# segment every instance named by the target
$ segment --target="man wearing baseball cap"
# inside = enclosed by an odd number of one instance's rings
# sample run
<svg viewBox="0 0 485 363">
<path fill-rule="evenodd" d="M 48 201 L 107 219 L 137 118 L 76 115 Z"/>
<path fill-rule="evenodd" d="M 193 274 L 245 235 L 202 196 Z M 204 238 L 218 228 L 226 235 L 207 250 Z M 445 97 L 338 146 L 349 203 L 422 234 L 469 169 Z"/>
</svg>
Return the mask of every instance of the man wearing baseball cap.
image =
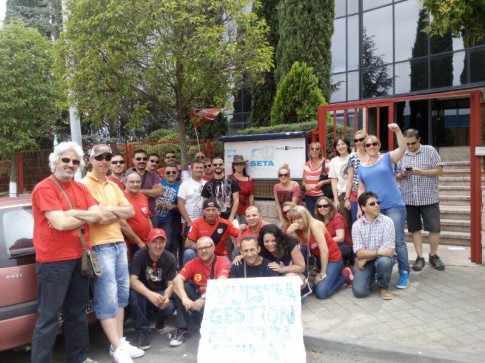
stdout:
<svg viewBox="0 0 485 363">
<path fill-rule="evenodd" d="M 151 230 L 148 236 L 148 241 L 146 246 L 135 253 L 130 268 L 130 308 L 133 315 L 135 331 L 139 333 L 138 344 L 139 348 L 145 350 L 150 349 L 151 345 L 150 330 L 150 322 L 147 316 L 148 311 L 152 310 L 156 312 L 156 330 L 163 330 L 166 325 L 165 320 L 174 313 L 175 307 L 173 300 L 173 280 L 177 274 L 175 257 L 169 252 L 165 250 L 166 242 L 166 235 L 164 230 L 156 228 Z"/>
<path fill-rule="evenodd" d="M 184 265 L 189 261 L 197 257 L 197 254 L 195 249 L 196 241 L 203 237 L 210 237 L 215 245 L 215 254 L 219 256 L 228 256 L 232 249 L 232 240 L 228 239 L 230 235 L 235 238 L 239 235 L 240 230 L 233 225 L 230 221 L 220 217 L 220 208 L 216 199 L 214 198 L 209 198 L 204 201 L 203 206 L 203 216 L 197 219 L 193 222 L 188 234 L 185 244 L 186 249 L 184 252 L 183 263 Z"/>
</svg>

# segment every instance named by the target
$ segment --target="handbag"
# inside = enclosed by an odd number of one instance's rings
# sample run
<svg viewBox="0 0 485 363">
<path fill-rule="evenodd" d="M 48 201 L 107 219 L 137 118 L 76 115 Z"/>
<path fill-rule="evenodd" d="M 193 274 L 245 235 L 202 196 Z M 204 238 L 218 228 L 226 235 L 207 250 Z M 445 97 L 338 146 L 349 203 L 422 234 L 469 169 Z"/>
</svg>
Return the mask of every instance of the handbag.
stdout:
<svg viewBox="0 0 485 363">
<path fill-rule="evenodd" d="M 100 276 L 102 272 L 101 265 L 97 256 L 94 251 L 86 249 L 86 243 L 84 237 L 84 229 L 78 226 L 77 230 L 80 240 L 81 247 L 82 251 L 81 258 L 81 267 L 80 272 L 82 276 L 92 278 Z M 58 187 L 64 195 L 69 205 L 70 209 L 74 209 L 73 208 L 72 204 L 66 192 L 55 178 L 51 174 L 50 178 Z"/>
<path fill-rule="evenodd" d="M 330 183 L 323 185 L 323 187 L 321 189 L 324 195 L 329 198 L 332 199 L 333 199 L 333 193 L 331 183 Z M 329 178 L 328 174 L 325 170 L 325 159 L 322 164 L 322 167 L 321 172 L 319 177 L 319 181 L 322 181 L 330 179 Z"/>
</svg>

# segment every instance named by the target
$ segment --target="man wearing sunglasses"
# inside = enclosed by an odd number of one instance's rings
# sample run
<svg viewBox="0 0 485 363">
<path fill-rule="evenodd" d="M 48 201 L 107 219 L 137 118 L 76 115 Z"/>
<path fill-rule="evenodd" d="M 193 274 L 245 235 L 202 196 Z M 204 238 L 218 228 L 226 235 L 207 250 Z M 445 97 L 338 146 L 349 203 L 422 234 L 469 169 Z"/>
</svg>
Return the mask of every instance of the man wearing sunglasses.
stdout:
<svg viewBox="0 0 485 363">
<path fill-rule="evenodd" d="M 354 277 L 352 289 L 355 297 L 362 298 L 369 295 L 372 282 L 376 279 L 381 298 L 385 300 L 389 300 L 393 298 L 393 294 L 389 291 L 392 271 L 394 262 L 395 244 L 395 228 L 392 219 L 380 213 L 380 203 L 375 192 L 363 192 L 358 199 L 359 206 L 363 214 L 354 224 L 352 229 L 353 249 L 357 257 L 354 270 Z"/>
<path fill-rule="evenodd" d="M 156 198 L 162 196 L 163 196 L 163 187 L 161 183 L 161 179 L 157 172 L 152 171 L 147 169 L 148 161 L 148 155 L 146 151 L 142 149 L 138 149 L 134 151 L 134 155 L 132 160 L 133 164 L 137 171 L 142 177 L 142 184 L 141 188 L 140 193 L 144 194 L 148 198 L 150 213 L 150 217 L 153 226 L 157 226 L 156 203 Z"/>
<path fill-rule="evenodd" d="M 125 185 L 123 179 L 123 174 L 125 170 L 125 161 L 124 157 L 120 154 L 117 154 L 112 157 L 111 162 L 110 169 L 111 173 L 108 177 L 109 180 L 113 182 L 119 186 L 121 190 L 125 190 Z"/>
<path fill-rule="evenodd" d="M 151 310 L 156 312 L 156 329 L 161 332 L 166 326 L 165 320 L 172 315 L 175 309 L 173 299 L 173 280 L 177 274 L 175 257 L 165 249 L 167 242 L 165 232 L 161 229 L 152 229 L 148 236 L 148 241 L 146 246 L 135 253 L 130 268 L 130 306 L 134 321 L 134 325 L 135 331 L 139 333 L 138 344 L 139 348 L 145 350 L 150 349 L 151 345 L 150 328 L 150 323 L 147 313 Z"/>
<path fill-rule="evenodd" d="M 119 187 L 107 179 L 107 175 L 113 155 L 111 149 L 108 145 L 98 144 L 91 149 L 89 161 L 92 165 L 92 169 L 83 180 L 84 184 L 105 212 L 102 219 L 97 223 L 91 224 L 89 230 L 91 245 L 99 260 L 102 272 L 100 276 L 91 280 L 95 313 L 111 345 L 109 351 L 116 361 L 130 362 L 134 358 L 144 355 L 144 351 L 132 346 L 123 336 L 124 309 L 129 303 L 129 277 L 128 270 L 127 249 L 121 229 L 120 219 L 128 219 L 135 215 L 133 207 L 125 197 Z"/>
<path fill-rule="evenodd" d="M 212 159 L 208 158 L 207 158 L 203 160 L 204 164 L 204 173 L 202 177 L 203 180 L 208 181 L 212 180 L 214 177 L 214 168 L 212 163 Z"/>
<path fill-rule="evenodd" d="M 429 263 L 436 269 L 440 271 L 445 270 L 445 266 L 437 254 L 440 238 L 440 228 L 439 187 L 439 178 L 443 173 L 443 164 L 437 151 L 432 146 L 420 144 L 420 135 L 417 129 L 408 129 L 403 133 L 407 147 L 406 151 L 402 159 L 397 163 L 397 179 L 400 180 L 401 190 L 406 208 L 408 229 L 412 234 L 413 242 L 416 250 L 417 258 L 413 266 L 413 271 L 421 271 L 425 265 L 422 247 L 422 235 L 421 231 L 424 223 L 424 230 L 429 231 L 429 244 L 430 248 Z"/>
</svg>

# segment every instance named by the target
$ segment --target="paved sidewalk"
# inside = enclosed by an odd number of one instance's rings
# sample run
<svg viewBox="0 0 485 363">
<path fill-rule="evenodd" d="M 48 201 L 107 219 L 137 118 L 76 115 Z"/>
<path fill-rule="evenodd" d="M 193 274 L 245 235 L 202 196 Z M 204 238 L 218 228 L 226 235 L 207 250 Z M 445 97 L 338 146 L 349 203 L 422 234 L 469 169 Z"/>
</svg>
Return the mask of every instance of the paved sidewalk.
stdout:
<svg viewBox="0 0 485 363">
<path fill-rule="evenodd" d="M 469 260 L 469 248 L 446 246 L 440 246 L 439 254 L 446 265 L 446 270 L 442 272 L 436 270 L 429 265 L 426 256 L 426 267 L 420 272 L 411 272 L 410 286 L 402 291 L 394 288 L 397 277 L 396 265 L 391 284 L 395 299 L 388 301 L 382 300 L 375 288 L 369 298 L 355 299 L 350 288 L 343 288 L 328 300 L 318 300 L 314 295 L 307 297 L 304 301 L 302 309 L 304 331 L 307 347 L 318 350 L 319 345 L 323 350 L 358 351 L 377 358 L 387 358 L 396 361 L 420 358 L 424 362 L 435 360 L 442 361 L 485 362 L 485 266 L 473 264 Z M 415 256 L 413 244 L 408 244 L 409 258 L 414 262 Z"/>
</svg>

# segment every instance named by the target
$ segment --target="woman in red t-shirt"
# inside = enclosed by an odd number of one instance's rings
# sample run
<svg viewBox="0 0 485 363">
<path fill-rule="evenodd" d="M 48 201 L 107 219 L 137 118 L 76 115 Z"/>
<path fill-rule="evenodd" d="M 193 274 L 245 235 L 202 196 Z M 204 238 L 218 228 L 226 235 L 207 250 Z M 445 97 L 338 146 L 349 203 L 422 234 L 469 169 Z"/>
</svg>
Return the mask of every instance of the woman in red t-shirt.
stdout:
<svg viewBox="0 0 485 363">
<path fill-rule="evenodd" d="M 317 259 L 317 265 L 320 269 L 320 273 L 315 278 L 315 293 L 318 298 L 325 299 L 329 297 L 346 283 L 346 278 L 341 274 L 344 267 L 341 252 L 336 242 L 334 241 L 322 222 L 317 220 L 312 217 L 307 209 L 301 206 L 296 206 L 288 211 L 287 216 L 291 223 L 287 231 L 288 234 L 296 236 L 300 240 L 302 244 L 307 246 L 307 254 L 310 251 Z"/>
<path fill-rule="evenodd" d="M 246 209 L 250 206 L 254 206 L 254 195 L 255 187 L 253 179 L 246 173 L 245 166 L 246 161 L 242 155 L 234 155 L 233 159 L 232 168 L 233 174 L 230 176 L 238 182 L 240 188 L 239 195 L 239 205 L 237 210 L 236 217 L 240 224 L 246 223 L 245 214 Z"/>
<path fill-rule="evenodd" d="M 299 184 L 295 181 L 291 180 L 290 170 L 288 164 L 284 164 L 278 171 L 278 177 L 280 182 L 274 185 L 273 190 L 277 213 L 280 221 L 280 226 L 284 221 L 284 216 L 282 211 L 282 207 L 285 202 L 292 202 L 298 205 L 301 205 L 301 188 Z"/>
</svg>

